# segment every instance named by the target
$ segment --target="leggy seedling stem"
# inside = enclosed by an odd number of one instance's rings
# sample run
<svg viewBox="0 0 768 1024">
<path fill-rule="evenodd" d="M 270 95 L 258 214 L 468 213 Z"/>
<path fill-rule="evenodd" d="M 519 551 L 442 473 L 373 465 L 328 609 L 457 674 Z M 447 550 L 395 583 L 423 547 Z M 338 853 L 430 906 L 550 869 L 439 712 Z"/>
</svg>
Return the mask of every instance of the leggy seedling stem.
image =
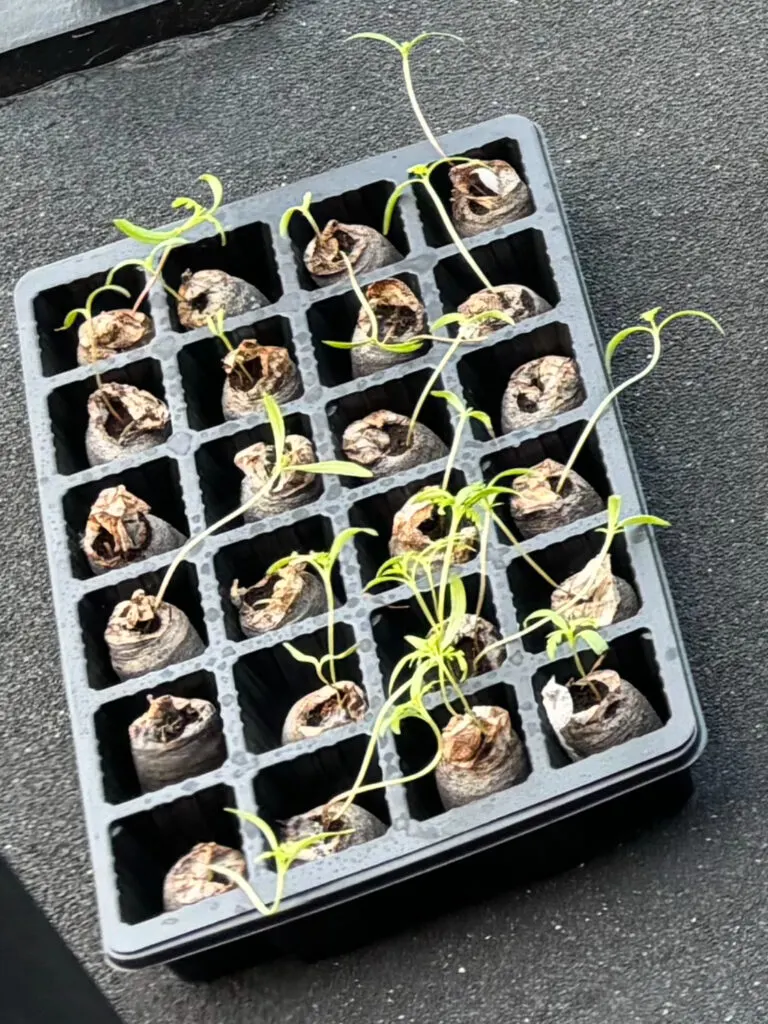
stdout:
<svg viewBox="0 0 768 1024">
<path fill-rule="evenodd" d="M 682 310 L 669 315 L 660 323 L 656 324 L 656 319 L 662 307 L 657 307 L 641 315 L 640 319 L 646 322 L 648 326 L 635 325 L 618 332 L 608 343 L 605 353 L 605 366 L 610 376 L 613 357 L 622 344 L 631 336 L 639 334 L 646 334 L 652 339 L 652 350 L 650 358 L 643 369 L 617 386 L 602 400 L 584 428 L 573 449 L 570 456 L 559 477 L 555 489 L 556 493 L 561 493 L 568 476 L 595 426 L 602 416 L 621 393 L 650 374 L 657 364 L 661 355 L 661 335 L 665 327 L 677 319 L 690 317 L 703 319 L 713 325 L 723 335 L 723 329 L 715 318 L 704 312 L 696 310 Z"/>
</svg>

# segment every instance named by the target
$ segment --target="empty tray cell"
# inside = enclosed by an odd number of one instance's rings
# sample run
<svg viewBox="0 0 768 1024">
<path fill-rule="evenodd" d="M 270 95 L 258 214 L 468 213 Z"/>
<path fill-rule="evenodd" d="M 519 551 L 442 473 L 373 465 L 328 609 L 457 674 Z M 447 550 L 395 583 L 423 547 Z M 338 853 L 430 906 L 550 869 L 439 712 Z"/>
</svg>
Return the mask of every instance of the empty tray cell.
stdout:
<svg viewBox="0 0 768 1024">
<path fill-rule="evenodd" d="M 558 583 L 564 582 L 567 578 L 583 569 L 589 560 L 597 555 L 601 549 L 605 535 L 594 530 L 532 552 L 532 557 L 544 572 Z M 547 581 L 521 557 L 516 557 L 507 571 L 519 622 L 523 622 L 528 615 L 537 610 L 550 608 L 553 589 Z M 615 576 L 626 581 L 638 595 L 636 580 L 624 537 L 617 536 L 611 546 L 611 570 Z M 545 650 L 546 636 L 550 628 L 545 625 L 523 638 L 524 647 L 532 652 Z"/>
<path fill-rule="evenodd" d="M 57 467 L 61 474 L 70 474 L 89 468 L 85 445 L 85 438 L 88 421 L 87 401 L 89 397 L 98 387 L 96 375 L 59 387 L 50 393 L 48 400 Z M 151 394 L 165 402 L 165 396 L 160 365 L 155 359 L 142 359 L 115 370 L 107 371 L 101 375 L 104 382 L 115 382 L 132 385 Z"/>
<path fill-rule="evenodd" d="M 472 256 L 493 286 L 515 284 L 527 286 L 554 307 L 560 299 L 543 234 L 539 230 L 527 229 L 496 240 L 487 244 L 472 246 L 470 250 Z M 435 276 L 445 312 L 452 312 L 471 295 L 486 287 L 459 252 L 440 261 L 435 268 Z"/>
<path fill-rule="evenodd" d="M 515 447 L 506 448 L 482 459 L 483 476 L 488 481 L 503 471 L 515 468 L 531 468 L 547 458 L 564 465 L 567 461 L 585 426 L 585 422 L 576 422 L 525 442 Z M 605 503 L 611 492 L 611 488 L 596 435 L 593 430 L 581 451 L 573 467 L 576 473 L 588 482 Z M 497 507 L 498 514 L 508 528 L 513 530 L 519 540 L 523 537 L 512 521 L 508 500 L 501 498 Z M 506 486 L 514 487 L 514 477 L 499 482 Z M 503 537 L 504 543 L 509 543 L 507 538 Z"/>
<path fill-rule="evenodd" d="M 104 689 L 120 681 L 110 661 L 109 653 L 104 634 L 109 618 L 117 604 L 121 601 L 129 599 L 135 590 L 141 588 L 148 594 L 156 594 L 165 573 L 164 567 L 158 571 L 142 574 L 109 586 L 91 592 L 80 600 L 79 613 L 85 652 L 88 683 L 93 689 Z M 189 562 L 182 562 L 177 569 L 166 592 L 165 600 L 184 612 L 203 641 L 207 644 L 207 633 L 198 590 L 197 575 L 194 565 Z"/>
<path fill-rule="evenodd" d="M 348 791 L 353 785 L 363 761 L 368 743 L 368 737 L 363 735 L 349 738 L 337 744 L 320 749 L 271 766 L 258 773 L 255 779 L 254 786 L 259 815 L 279 830 L 282 823 L 295 815 L 305 813 Z M 377 817 L 384 825 L 389 826 L 390 818 L 383 788 L 360 796 L 355 802 Z M 366 784 L 381 781 L 381 772 L 375 756 L 365 779 Z M 270 859 L 266 863 L 268 867 L 273 867 L 274 861 Z"/>
<path fill-rule="evenodd" d="M 183 273 L 187 270 L 194 272 L 205 270 L 222 270 L 255 286 L 272 304 L 282 296 L 282 286 L 277 267 L 270 230 L 266 224 L 258 222 L 226 231 L 226 245 L 222 245 L 219 235 L 213 235 L 195 243 L 185 245 L 172 250 L 168 259 L 165 277 L 169 285 L 178 291 Z M 185 331 L 178 318 L 175 300 L 169 294 L 168 302 L 173 330 Z"/>
<path fill-rule="evenodd" d="M 260 754 L 280 746 L 282 729 L 289 711 L 295 702 L 322 685 L 312 666 L 298 661 L 280 644 L 254 652 L 240 659 L 233 667 L 247 749 L 254 754 Z M 327 635 L 324 627 L 290 641 L 301 652 L 321 659 L 327 652 Z M 360 666 L 356 653 L 337 662 L 337 680 L 353 682 L 362 686 Z M 335 623 L 335 647 L 338 653 L 354 645 L 355 638 L 351 627 L 344 623 Z"/>
<path fill-rule="evenodd" d="M 222 342 L 212 335 L 185 346 L 179 350 L 178 357 L 187 405 L 189 426 L 200 431 L 225 422 L 222 410 L 222 393 L 226 375 L 221 362 L 228 352 Z M 274 316 L 250 325 L 227 330 L 226 334 L 234 347 L 245 339 L 255 339 L 260 345 L 286 348 L 294 364 L 298 364 L 295 347 L 292 341 L 289 322 L 286 318 Z"/>
<path fill-rule="evenodd" d="M 415 597 L 375 610 L 370 617 L 383 677 L 387 688 L 393 669 L 401 657 L 414 649 L 404 640 L 407 635 L 426 637 L 429 633 L 430 627 Z M 476 613 L 479 595 L 480 577 L 476 575 L 464 576 L 468 613 Z M 498 624 L 490 582 L 487 579 L 479 615 L 492 623 L 498 631 Z M 422 591 L 426 603 L 432 612 L 434 602 L 428 591 Z M 446 609 L 450 610 L 450 602 L 446 599 Z M 400 682 L 405 681 L 406 676 L 400 676 Z"/>
<path fill-rule="evenodd" d="M 315 516 L 299 521 L 292 525 L 254 535 L 224 547 L 217 553 L 214 560 L 222 603 L 227 634 L 233 640 L 244 640 L 237 610 L 232 603 L 230 593 L 235 579 L 243 587 L 254 585 L 263 578 L 267 570 L 274 562 L 295 552 L 304 553 L 328 551 L 333 541 L 333 527 L 329 520 L 319 516 Z M 343 604 L 345 595 L 338 563 L 332 575 L 333 586 L 336 606 Z"/>
<path fill-rule="evenodd" d="M 434 473 L 420 480 L 416 480 L 361 500 L 350 508 L 350 523 L 356 527 L 370 527 L 377 531 L 376 538 L 362 533 L 354 537 L 364 585 L 375 577 L 381 565 L 391 557 L 389 547 L 394 517 L 412 496 L 425 487 L 439 487 L 442 483 L 442 473 Z M 454 495 L 465 483 L 463 473 L 452 471 L 448 487 Z M 435 517 L 433 539 L 444 535 L 440 527 L 449 523 L 450 513 L 442 517 Z M 375 593 L 381 593 L 387 587 L 381 586 L 376 588 Z"/>
<path fill-rule="evenodd" d="M 416 774 L 430 763 L 436 753 L 436 737 L 426 723 L 412 719 L 406 719 L 400 735 L 395 737 L 403 776 Z M 410 812 L 415 819 L 424 820 L 445 813 L 438 791 L 434 771 L 419 779 L 404 786 Z M 468 703 L 472 706 L 490 706 L 501 707 L 509 713 L 512 727 L 524 744 L 525 740 L 517 705 L 514 687 L 506 683 L 498 683 L 482 689 L 468 697 Z M 451 719 L 451 713 L 441 701 L 429 713 L 442 731 Z M 458 701 L 451 699 L 456 714 L 462 714 L 463 710 Z M 526 755 L 526 778 L 530 771 L 530 764 Z"/>
<path fill-rule="evenodd" d="M 219 785 L 120 820 L 110 827 L 121 919 L 128 924 L 135 924 L 163 914 L 163 883 L 166 874 L 179 858 L 186 854 L 197 843 L 216 842 L 224 846 L 240 849 L 242 845 L 238 819 L 225 809 L 236 807 L 234 792 L 228 787 Z"/>
<path fill-rule="evenodd" d="M 365 225 L 381 232 L 386 204 L 395 187 L 394 181 L 378 181 L 311 204 L 310 210 L 321 231 L 331 219 L 349 225 Z M 304 265 L 303 253 L 313 236 L 313 231 L 307 220 L 297 212 L 290 220 L 289 233 L 298 270 L 298 276 L 301 287 L 310 290 L 318 288 Z M 396 209 L 387 238 L 402 257 L 407 256 L 410 248 L 400 212 Z M 382 269 L 376 272 L 378 276 L 385 276 Z"/>
<path fill-rule="evenodd" d="M 346 427 L 374 412 L 384 410 L 399 414 L 409 420 L 423 389 L 429 381 L 432 371 L 425 369 L 388 382 L 350 393 L 328 404 L 326 410 L 333 434 L 337 457 L 345 458 L 342 446 L 342 439 Z M 446 403 L 430 395 L 424 403 L 418 421 L 433 431 L 448 447 L 451 443 L 453 434 Z M 348 487 L 358 486 L 367 481 L 356 478 L 340 477 L 341 484 Z M 439 377 L 431 387 L 429 391 L 442 390 L 443 384 Z"/>
<path fill-rule="evenodd" d="M 207 525 L 211 525 L 239 507 L 241 503 L 241 486 L 244 478 L 243 473 L 234 465 L 234 457 L 241 451 L 256 443 L 273 444 L 273 438 L 271 430 L 267 422 L 233 434 L 222 436 L 201 446 L 196 453 L 197 468 L 201 487 Z M 300 435 L 312 440 L 309 418 L 303 415 L 290 415 L 285 418 L 287 434 Z M 221 529 L 226 530 L 242 525 L 242 517 L 238 517 Z M 322 482 L 322 474 L 316 477 Z"/>
<path fill-rule="evenodd" d="M 82 550 L 81 542 L 91 507 L 101 491 L 123 484 L 129 492 L 149 504 L 151 514 L 167 522 L 185 536 L 190 535 L 176 460 L 168 458 L 159 458 L 137 468 L 128 469 L 69 490 L 63 497 L 63 506 L 67 529 L 72 570 L 76 578 L 89 580 L 94 574 Z"/>
<path fill-rule="evenodd" d="M 118 803 L 141 795 L 141 789 L 132 758 L 128 727 L 147 710 L 149 696 L 157 697 L 164 695 L 209 701 L 219 708 L 214 677 L 208 672 L 199 671 L 175 680 L 153 686 L 151 691 L 146 690 L 102 705 L 95 714 L 95 723 L 103 776 L 103 782 L 106 799 L 112 803 Z"/>
<path fill-rule="evenodd" d="M 512 166 L 524 181 L 528 184 L 520 149 L 517 142 L 508 138 L 503 138 L 478 148 L 461 153 L 451 153 L 450 156 L 462 156 L 484 161 L 503 160 Z M 452 240 L 430 196 L 423 187 L 417 186 L 412 190 L 416 198 L 427 243 L 431 246 L 436 247 L 451 244 Z M 449 177 L 449 167 L 444 164 L 437 168 L 431 176 L 431 181 L 440 198 L 447 213 L 451 216 L 451 195 L 452 189 Z"/>
<path fill-rule="evenodd" d="M 558 356 L 574 358 L 572 342 L 568 328 L 564 324 L 552 323 L 518 334 L 512 339 L 503 340 L 491 345 L 485 345 L 474 351 L 470 348 L 458 361 L 458 370 L 467 404 L 487 412 L 491 417 L 496 435 L 503 433 L 501 418 L 502 401 L 511 375 L 520 367 L 527 363 L 545 356 Z M 483 441 L 488 439 L 488 433 L 482 425 L 472 420 L 471 427 L 475 437 Z M 539 421 L 547 426 L 550 421 Z"/>
<path fill-rule="evenodd" d="M 328 386 L 335 386 L 353 379 L 349 349 L 337 349 L 323 343 L 327 341 L 351 341 L 354 332 L 361 306 L 354 292 L 350 291 L 316 302 L 306 312 L 315 351 L 320 382 Z M 417 297 L 422 298 L 417 278 L 412 274 L 392 274 L 399 280 L 406 284 Z M 422 355 L 429 351 L 430 343 L 426 341 L 416 356 Z M 397 364 L 401 371 L 405 362 Z"/>
<path fill-rule="evenodd" d="M 639 630 L 613 639 L 609 651 L 599 668 L 613 670 L 643 694 L 664 724 L 669 718 L 669 710 L 652 636 L 648 630 Z M 550 665 L 544 665 L 535 674 L 533 683 L 536 694 L 539 713 L 551 763 L 556 769 L 572 763 L 555 736 L 542 706 L 541 692 L 550 679 L 562 685 L 579 676 L 572 657 L 564 657 Z M 585 648 L 578 651 L 586 670 L 590 670 L 596 659 L 592 652 Z M 645 756 L 643 749 L 638 752 L 638 761 Z"/>
<path fill-rule="evenodd" d="M 84 307 L 89 295 L 96 289 L 104 285 L 109 269 L 89 277 L 43 291 L 35 297 L 33 305 L 40 347 L 41 362 L 44 375 L 49 376 L 77 367 L 78 330 L 83 321 L 80 316 L 74 325 L 66 330 L 59 330 L 70 310 Z M 93 315 L 109 310 L 131 308 L 145 286 L 146 278 L 142 271 L 136 268 L 123 268 L 115 276 L 114 283 L 127 289 L 131 295 L 130 299 L 116 292 L 103 292 L 95 298 L 92 308 Z M 145 300 L 139 308 L 144 314 L 151 315 L 149 301 Z"/>
</svg>

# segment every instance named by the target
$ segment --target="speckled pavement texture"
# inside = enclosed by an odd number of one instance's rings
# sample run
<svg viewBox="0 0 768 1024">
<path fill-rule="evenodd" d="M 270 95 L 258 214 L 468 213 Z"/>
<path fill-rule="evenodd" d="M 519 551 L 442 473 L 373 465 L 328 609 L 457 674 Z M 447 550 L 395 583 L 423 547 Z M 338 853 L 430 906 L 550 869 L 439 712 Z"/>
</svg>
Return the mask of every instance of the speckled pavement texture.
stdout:
<svg viewBox="0 0 768 1024">
<path fill-rule="evenodd" d="M 0 469 L 0 558 L 3 565 L 1 835 L 3 851 L 129 1024 L 274 1024 L 465 1024 L 492 1020 L 520 1024 L 656 1024 L 757 1024 L 767 1019 L 768 981 L 765 977 L 768 772 L 764 733 L 768 544 L 766 540 L 766 334 L 761 311 L 765 292 L 766 56 L 768 13 L 762 3 L 715 0 L 496 0 L 484 3 L 286 0 L 272 20 L 169 43 L 0 105 L 3 201 Z M 346 33 L 369 28 L 408 38 L 427 26 L 464 35 L 466 50 L 440 45 L 419 54 L 416 84 L 436 130 L 443 131 L 511 111 L 534 117 L 546 133 L 598 321 L 605 337 L 653 305 L 699 306 L 723 318 L 727 339 L 706 332 L 676 333 L 656 374 L 622 404 L 651 511 L 674 521 L 661 545 L 710 731 L 710 744 L 696 772 L 697 797 L 683 813 L 566 874 L 468 906 L 342 958 L 310 965 L 286 959 L 207 986 L 188 986 L 161 968 L 130 975 L 113 972 L 102 963 L 51 609 L 11 306 L 12 284 L 28 268 L 108 241 L 112 215 L 163 221 L 169 200 L 205 169 L 220 174 L 232 199 L 419 138 L 388 52 L 340 43 Z"/>
</svg>

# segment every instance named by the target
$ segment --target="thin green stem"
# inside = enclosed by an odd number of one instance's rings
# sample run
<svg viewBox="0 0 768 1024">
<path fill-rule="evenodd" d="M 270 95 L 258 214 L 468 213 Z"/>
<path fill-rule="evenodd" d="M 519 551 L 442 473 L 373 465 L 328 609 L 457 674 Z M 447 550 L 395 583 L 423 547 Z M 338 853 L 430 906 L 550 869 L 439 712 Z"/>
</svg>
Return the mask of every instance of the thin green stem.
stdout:
<svg viewBox="0 0 768 1024">
<path fill-rule="evenodd" d="M 132 312 L 137 312 L 142 304 L 148 296 L 152 288 L 160 278 L 165 264 L 171 251 L 171 247 L 167 247 L 164 251 L 152 276 L 146 283 L 144 288 L 136 300 L 132 308 Z"/>
<path fill-rule="evenodd" d="M 420 177 L 420 179 L 427 191 L 450 237 L 460 253 L 486 289 L 490 291 L 497 291 L 497 288 L 489 280 L 472 256 L 457 231 L 438 194 L 427 176 Z"/>
<path fill-rule="evenodd" d="M 497 513 L 493 512 L 491 514 L 496 525 L 510 542 L 518 553 L 535 572 L 550 586 L 554 589 L 558 589 L 559 585 L 525 550 L 519 541 L 503 521 Z"/>
<path fill-rule="evenodd" d="M 404 48 L 400 50 L 402 58 L 404 80 L 407 93 L 413 110 L 425 135 L 430 143 L 442 158 L 446 158 L 446 154 L 438 142 L 434 134 L 428 124 L 418 102 L 412 80 L 410 64 L 410 51 Z"/>
<path fill-rule="evenodd" d="M 622 392 L 648 375 L 656 367 L 661 355 L 661 347 L 660 334 L 655 326 L 649 331 L 653 339 L 653 350 L 651 358 L 642 370 L 616 387 L 602 400 L 584 428 L 574 447 L 568 460 L 561 472 L 555 488 L 555 493 L 560 494 L 569 474 L 595 426 L 599 420 L 613 402 Z"/>
<path fill-rule="evenodd" d="M 572 651 L 575 664 L 579 673 L 582 678 L 585 678 L 587 674 L 584 667 L 583 663 L 574 645 L 573 651 Z"/>
<path fill-rule="evenodd" d="M 426 400 L 440 375 L 462 343 L 462 339 L 456 337 L 433 371 L 423 389 L 417 401 L 410 420 L 406 441 L 406 447 L 410 447 L 416 423 Z"/>
<path fill-rule="evenodd" d="M 488 549 L 491 521 L 491 514 L 486 512 L 481 530 L 479 551 L 480 557 L 480 581 L 476 606 L 475 615 L 479 618 L 484 603 L 487 586 Z"/>
<path fill-rule="evenodd" d="M 448 490 L 450 476 L 455 464 L 461 445 L 463 431 L 468 421 L 469 416 L 465 413 L 460 417 L 448 457 L 441 484 L 442 490 Z"/>
<path fill-rule="evenodd" d="M 329 659 L 330 682 L 334 689 L 337 689 L 337 682 L 335 660 L 334 598 L 331 575 L 332 571 L 332 566 L 326 570 L 320 572 L 325 592 L 328 610 L 327 619 L 327 644 Z"/>
<path fill-rule="evenodd" d="M 431 773 L 438 765 L 442 759 L 443 747 L 442 736 L 439 727 L 426 712 L 424 717 L 419 719 L 430 726 L 438 742 L 438 749 L 432 760 L 423 768 L 416 772 L 409 775 L 390 780 L 382 780 L 362 786 L 355 792 L 355 797 L 382 789 L 397 785 L 406 785 L 416 781 Z"/>
</svg>

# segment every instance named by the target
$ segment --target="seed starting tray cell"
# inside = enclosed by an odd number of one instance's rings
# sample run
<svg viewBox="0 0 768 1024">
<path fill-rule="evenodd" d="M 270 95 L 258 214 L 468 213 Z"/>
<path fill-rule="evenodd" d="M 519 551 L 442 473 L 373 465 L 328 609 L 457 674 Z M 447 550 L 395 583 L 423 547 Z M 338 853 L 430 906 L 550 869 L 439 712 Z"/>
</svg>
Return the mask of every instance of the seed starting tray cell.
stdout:
<svg viewBox="0 0 768 1024">
<path fill-rule="evenodd" d="M 648 529 L 617 538 L 613 568 L 634 586 L 642 602 L 638 614 L 603 631 L 613 650 L 609 662 L 646 695 L 664 722 L 663 728 L 572 764 L 561 750 L 542 711 L 541 688 L 553 675 L 562 683 L 572 675 L 570 659 L 549 664 L 538 633 L 512 644 L 503 667 L 470 680 L 465 691 L 472 702 L 506 707 L 526 747 L 529 772 L 524 782 L 457 810 L 442 811 L 433 777 L 360 797 L 360 802 L 388 825 L 384 837 L 289 871 L 282 911 L 263 919 L 238 890 L 168 914 L 161 911 L 164 872 L 196 842 L 213 840 L 244 850 L 250 882 L 268 900 L 276 877 L 266 862 L 253 865 L 264 844 L 260 833 L 224 810 L 230 806 L 257 813 L 274 824 L 334 797 L 352 784 L 407 633 L 423 630 L 404 588 L 363 593 L 386 554 L 393 515 L 420 486 L 440 481 L 444 459 L 377 481 L 323 477 L 320 497 L 307 505 L 254 524 L 232 523 L 198 547 L 174 577 L 167 598 L 185 612 L 208 646 L 193 660 L 122 683 L 111 668 L 103 633 L 113 607 L 139 586 L 154 593 L 172 554 L 93 577 L 79 544 L 90 506 L 102 488 L 121 482 L 184 534 L 195 534 L 238 506 L 241 475 L 231 462 L 236 451 L 270 436 L 264 414 L 224 423 L 221 411 L 221 345 L 204 330 L 182 330 L 171 298 L 156 286 L 144 307 L 157 325 L 152 343 L 94 366 L 76 367 L 76 329 L 54 331 L 118 261 L 139 252 L 133 242 L 121 242 L 33 271 L 19 283 L 16 299 L 27 393 L 63 665 L 92 855 L 105 948 L 111 961 L 125 968 L 166 961 L 330 906 L 350 895 L 389 884 L 687 767 L 703 747 L 704 729 L 657 549 Z M 551 456 L 564 463 L 583 425 L 607 392 L 602 354 L 543 141 L 536 126 L 523 118 L 505 117 L 446 136 L 448 154 L 509 160 L 531 188 L 534 213 L 466 241 L 491 282 L 527 284 L 554 308 L 461 350 L 437 383 L 492 416 L 497 436 L 468 431 L 452 478 L 458 485 Z M 322 345 L 322 340 L 351 338 L 358 306 L 348 282 L 317 288 L 300 260 L 311 230 L 297 215 L 285 240 L 277 233 L 281 214 L 311 190 L 315 218 L 381 226 L 386 200 L 411 166 L 431 160 L 430 147 L 420 143 L 223 207 L 227 246 L 208 234 L 170 254 L 167 279 L 175 287 L 185 269 L 221 268 L 254 283 L 271 301 L 265 308 L 225 323 L 233 342 L 255 331 L 263 343 L 285 345 L 299 368 L 303 393 L 284 407 L 288 430 L 311 437 L 320 459 L 339 458 L 345 426 L 379 407 L 408 415 L 443 349 L 435 345 L 413 360 L 353 381 L 348 353 Z M 233 578 L 254 583 L 273 560 L 294 550 L 326 550 L 335 534 L 348 526 L 374 526 L 380 537 L 359 536 L 343 553 L 335 582 L 339 649 L 358 643 L 342 674 L 364 687 L 371 708 L 364 721 L 281 747 L 281 726 L 291 703 L 317 686 L 312 667 L 295 662 L 281 646 L 286 639 L 319 656 L 324 651 L 323 615 L 244 641 L 228 594 Z M 146 696 L 168 693 L 212 700 L 222 715 L 228 758 L 219 769 L 142 796 L 129 752 L 128 725 L 146 707 Z M 360 279 L 401 278 L 421 296 L 431 322 L 481 287 L 450 240 L 422 188 L 416 185 L 399 202 L 389 237 L 404 259 Z M 89 469 L 85 453 L 86 403 L 99 368 L 106 379 L 136 384 L 168 402 L 173 426 L 166 444 L 147 452 Z M 583 405 L 535 427 L 501 435 L 498 412 L 507 378 L 521 364 L 546 353 L 574 357 L 586 390 Z M 548 592 L 500 532 L 491 538 L 484 616 L 511 635 L 531 611 L 548 604 Z M 617 413 L 604 415 L 574 467 L 604 498 L 619 493 L 624 516 L 644 511 L 636 474 Z M 604 512 L 531 539 L 524 546 L 562 580 L 598 551 Z M 429 729 L 413 721 L 381 739 L 367 781 L 413 773 L 432 757 Z M 430 397 L 420 418 L 449 444 L 454 431 L 453 411 Z M 472 607 L 480 584 L 476 558 L 460 568 Z M 141 271 L 125 270 L 117 278 L 136 295 L 145 282 Z M 450 194 L 446 168 L 433 177 L 446 205 Z M 443 726 L 448 716 L 434 697 L 435 719 Z"/>
</svg>

